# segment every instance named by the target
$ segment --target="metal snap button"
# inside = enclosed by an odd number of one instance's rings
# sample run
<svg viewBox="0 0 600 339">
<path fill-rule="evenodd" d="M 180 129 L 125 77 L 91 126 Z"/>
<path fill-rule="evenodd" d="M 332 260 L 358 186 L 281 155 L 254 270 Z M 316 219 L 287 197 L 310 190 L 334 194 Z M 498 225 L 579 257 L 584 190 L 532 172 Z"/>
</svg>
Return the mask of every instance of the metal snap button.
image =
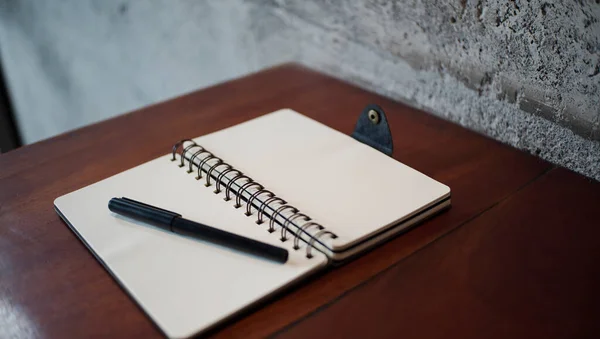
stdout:
<svg viewBox="0 0 600 339">
<path fill-rule="evenodd" d="M 372 123 L 376 125 L 377 124 L 380 122 L 380 115 L 377 111 L 373 110 L 370 110 L 368 113 L 368 117 Z"/>
</svg>

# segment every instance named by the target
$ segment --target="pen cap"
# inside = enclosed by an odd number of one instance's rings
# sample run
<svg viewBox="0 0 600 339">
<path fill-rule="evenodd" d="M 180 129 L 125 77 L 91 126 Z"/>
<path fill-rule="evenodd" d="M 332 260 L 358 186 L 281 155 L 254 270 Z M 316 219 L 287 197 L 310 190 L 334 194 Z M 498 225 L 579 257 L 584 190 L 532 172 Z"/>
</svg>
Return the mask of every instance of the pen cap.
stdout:
<svg viewBox="0 0 600 339">
<path fill-rule="evenodd" d="M 129 199 L 123 198 L 112 198 L 109 202 L 108 207 L 110 211 L 137 220 L 142 221 L 147 223 L 172 232 L 171 226 L 174 219 L 181 216 L 180 214 L 161 209 Z"/>
</svg>

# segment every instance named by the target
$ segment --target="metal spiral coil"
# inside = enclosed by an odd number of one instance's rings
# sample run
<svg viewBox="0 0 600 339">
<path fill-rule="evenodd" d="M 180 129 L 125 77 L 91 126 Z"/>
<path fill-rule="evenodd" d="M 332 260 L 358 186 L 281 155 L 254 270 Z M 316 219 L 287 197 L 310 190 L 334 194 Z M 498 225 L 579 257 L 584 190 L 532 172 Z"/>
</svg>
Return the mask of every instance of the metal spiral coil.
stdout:
<svg viewBox="0 0 600 339">
<path fill-rule="evenodd" d="M 215 187 L 214 194 L 222 193 L 222 186 L 225 186 L 225 202 L 232 199 L 231 194 L 235 195 L 234 207 L 239 209 L 242 205 L 242 200 L 246 200 L 245 216 L 251 216 L 253 207 L 257 212 L 256 224 L 263 224 L 265 215 L 269 220 L 268 232 L 272 233 L 276 231 L 276 222 L 280 227 L 280 239 L 283 243 L 288 240 L 288 232 L 293 234 L 293 249 L 299 251 L 303 233 L 308 236 L 306 251 L 306 258 L 312 258 L 311 250 L 319 239 L 326 235 L 333 239 L 337 239 L 337 235 L 329 231 L 293 206 L 289 205 L 286 201 L 278 197 L 262 185 L 224 161 L 190 139 L 183 139 L 175 144 L 172 149 L 171 161 L 176 161 L 176 155 L 180 156 L 179 168 L 185 166 L 185 160 L 189 161 L 187 173 L 193 173 L 193 166 L 197 166 L 197 173 L 196 180 L 201 180 L 202 172 L 206 173 L 205 187 L 212 186 L 211 181 L 214 177 Z M 286 211 L 293 213 L 287 217 L 281 214 Z M 268 207 L 273 213 L 269 216 L 265 211 Z M 312 228 L 318 229 L 314 234 L 307 231 Z M 302 227 L 297 225 L 294 221 L 303 221 Z M 267 196 L 266 200 L 257 199 L 262 195 Z M 248 191 L 253 186 L 257 190 L 253 192 Z M 226 183 L 225 179 L 227 174 L 234 175 L 228 178 Z M 290 229 L 292 225 L 296 228 L 295 233 Z M 194 153 L 190 153 L 194 148 L 199 148 Z M 248 199 L 243 196 L 244 192 L 248 194 Z M 237 182 L 237 190 L 232 187 Z M 220 172 L 217 167 L 224 167 Z M 193 161 L 201 159 L 198 164 Z M 273 208 L 272 204 L 280 205 Z M 202 154 L 207 154 L 203 157 L 199 158 Z M 283 222 L 278 221 L 278 216 Z M 191 144 L 185 146 L 186 142 Z M 177 152 L 181 148 L 181 153 Z M 258 205 L 254 205 L 255 200 Z"/>
<path fill-rule="evenodd" d="M 284 204 L 288 203 L 284 200 L 278 197 L 275 196 L 270 198 L 263 202 L 262 203 L 258 211 L 258 215 L 256 223 L 260 225 L 264 222 L 263 218 L 264 214 L 264 210 L 269 204 L 279 202 L 280 204 Z"/>
</svg>

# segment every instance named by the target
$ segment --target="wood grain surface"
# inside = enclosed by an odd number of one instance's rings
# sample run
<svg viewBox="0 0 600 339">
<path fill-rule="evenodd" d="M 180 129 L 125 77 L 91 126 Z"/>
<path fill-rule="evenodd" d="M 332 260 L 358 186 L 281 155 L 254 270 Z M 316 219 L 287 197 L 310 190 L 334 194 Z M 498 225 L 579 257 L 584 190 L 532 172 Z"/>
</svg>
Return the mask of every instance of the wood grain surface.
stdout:
<svg viewBox="0 0 600 339">
<path fill-rule="evenodd" d="M 397 271 L 406 263 L 426 255 L 440 255 L 440 246 L 450 253 L 465 251 L 446 244 L 469 228 L 486 228 L 488 224 L 478 220 L 503 207 L 507 213 L 514 213 L 504 207 L 512 201 L 513 195 L 527 192 L 547 180 L 548 172 L 554 172 L 550 164 L 425 113 L 316 72 L 294 65 L 284 65 L 196 92 L 0 155 L 0 333 L 21 337 L 138 337 L 161 336 L 160 332 L 116 284 L 54 212 L 53 201 L 56 197 L 100 180 L 169 152 L 171 145 L 180 138 L 200 136 L 285 107 L 289 107 L 345 133 L 350 134 L 363 105 L 376 102 L 386 110 L 394 138 L 394 157 L 451 187 L 453 207 L 448 211 L 342 267 L 333 269 L 300 285 L 273 301 L 211 332 L 218 337 L 260 337 L 272 334 L 324 336 L 335 333 L 317 331 L 340 317 L 357 325 L 364 321 L 352 307 L 338 309 L 337 305 L 352 298 L 363 290 L 374 292 L 373 299 L 410 293 L 410 287 L 390 284 L 380 287 L 378 282 L 393 271 L 415 284 L 424 305 L 435 305 L 436 295 L 427 295 L 421 276 L 426 269 Z M 393 335 L 402 332 L 397 323 L 381 324 L 367 318 L 360 330 L 372 330 Z M 363 308 L 372 317 L 389 312 L 374 302 Z M 494 267 L 481 264 L 474 269 L 494 272 Z M 581 185 L 592 191 L 599 189 L 585 180 Z M 569 173 L 564 180 L 582 181 L 580 177 Z M 435 271 L 438 263 L 420 259 Z M 525 206 L 521 214 L 535 221 L 535 213 L 527 214 Z M 500 250 L 488 241 L 490 255 Z M 503 280 L 490 282 L 501 289 Z M 468 294 L 469 285 L 456 293 Z M 457 330 L 474 331 L 465 325 Z M 444 236 L 461 225 L 460 231 Z M 489 302 L 503 302 L 495 296 Z M 434 312 L 432 316 L 445 316 Z M 448 288 L 458 288 L 456 283 Z"/>
<path fill-rule="evenodd" d="M 600 331 L 600 268 L 600 225 L 598 217 L 600 202 L 600 185 L 564 169 L 557 169 L 521 190 L 513 196 L 441 240 L 392 267 L 304 320 L 280 332 L 282 338 L 345 337 L 380 337 L 435 338 L 597 338 Z"/>
</svg>

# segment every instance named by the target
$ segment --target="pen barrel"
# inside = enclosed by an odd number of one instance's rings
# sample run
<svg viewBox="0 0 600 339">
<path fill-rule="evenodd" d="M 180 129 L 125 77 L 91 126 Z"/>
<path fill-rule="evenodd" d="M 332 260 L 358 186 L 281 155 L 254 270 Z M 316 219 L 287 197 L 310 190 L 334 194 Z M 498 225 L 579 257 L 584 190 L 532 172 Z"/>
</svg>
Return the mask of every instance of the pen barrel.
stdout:
<svg viewBox="0 0 600 339">
<path fill-rule="evenodd" d="M 172 231 L 179 234 L 207 241 L 250 254 L 266 258 L 277 262 L 284 263 L 288 260 L 288 253 L 287 249 L 282 248 L 241 236 L 215 228 L 197 223 L 183 218 L 176 217 L 172 223 Z"/>
<path fill-rule="evenodd" d="M 172 231 L 171 226 L 174 219 L 179 216 L 178 214 L 157 208 L 151 208 L 147 206 L 144 206 L 140 203 L 130 201 L 117 198 L 112 198 L 109 202 L 108 207 L 110 211 L 136 220 L 142 221 L 160 228 L 170 231 Z"/>
</svg>

